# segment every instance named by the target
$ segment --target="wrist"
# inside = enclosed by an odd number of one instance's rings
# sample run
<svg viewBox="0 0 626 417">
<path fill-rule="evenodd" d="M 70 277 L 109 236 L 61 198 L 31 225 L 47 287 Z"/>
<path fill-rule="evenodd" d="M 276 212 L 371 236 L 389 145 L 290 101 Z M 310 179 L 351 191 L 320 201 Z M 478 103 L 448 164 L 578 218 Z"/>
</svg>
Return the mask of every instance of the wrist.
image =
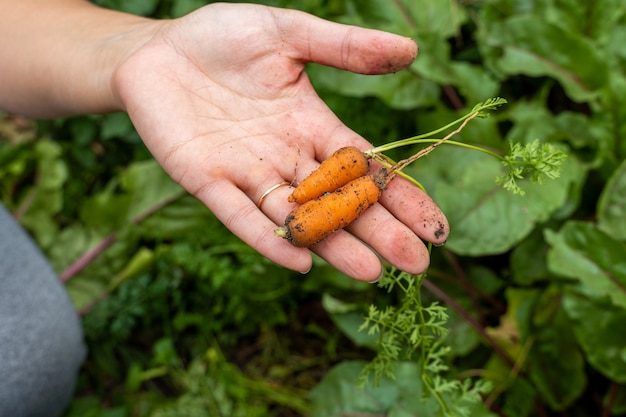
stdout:
<svg viewBox="0 0 626 417">
<path fill-rule="evenodd" d="M 125 111 L 126 107 L 122 97 L 117 79 L 120 69 L 124 64 L 136 51 L 149 42 L 161 31 L 168 21 L 164 20 L 153 20 L 130 15 L 126 15 L 126 21 L 121 23 L 120 27 L 101 38 L 101 43 L 97 49 L 102 65 L 99 69 L 99 80 L 101 84 L 97 89 L 102 92 L 104 111 Z"/>
<path fill-rule="evenodd" d="M 164 22 L 145 18 L 97 7 L 87 2 L 74 0 L 60 0 L 45 2 L 26 0 L 11 2 L 0 0 L 0 15 L 4 17 L 0 30 L 0 73 L 3 79 L 0 85 L 0 108 L 26 116 L 44 118 L 122 110 L 123 107 L 112 90 L 112 79 L 117 67 L 131 54 L 153 36 Z"/>
</svg>

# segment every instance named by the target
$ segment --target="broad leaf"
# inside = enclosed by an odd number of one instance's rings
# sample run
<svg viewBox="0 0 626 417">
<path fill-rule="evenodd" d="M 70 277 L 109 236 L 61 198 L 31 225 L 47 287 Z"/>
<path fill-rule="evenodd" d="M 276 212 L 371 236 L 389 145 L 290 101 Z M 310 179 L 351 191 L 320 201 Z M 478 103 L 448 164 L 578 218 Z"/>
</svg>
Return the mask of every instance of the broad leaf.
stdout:
<svg viewBox="0 0 626 417">
<path fill-rule="evenodd" d="M 434 82 L 423 79 L 407 71 L 386 75 L 366 75 L 356 74 L 332 68 L 312 65 L 308 70 L 313 84 L 318 88 L 322 88 L 348 96 L 355 97 L 365 97 L 372 96 L 377 97 L 391 107 L 397 109 L 411 109 L 435 104 L 439 97 L 439 88 Z"/>
<path fill-rule="evenodd" d="M 129 216 L 134 217 L 141 214 L 159 204 L 175 197 L 181 194 L 181 187 L 175 183 L 170 178 L 158 164 L 155 160 L 134 163 L 122 174 L 120 180 L 125 193 L 131 197 L 131 201 L 129 211 Z"/>
<path fill-rule="evenodd" d="M 340 417 L 348 413 L 380 413 L 392 407 L 399 397 L 400 386 L 391 381 L 385 381 L 378 386 L 361 389 L 355 384 L 364 366 L 363 362 L 343 362 L 329 371 L 321 382 L 312 390 L 310 395 L 313 405 L 312 417 Z M 420 381 L 416 378 L 406 388 L 412 390 L 418 398 L 423 394 Z M 417 368 L 415 373 L 417 376 Z"/>
<path fill-rule="evenodd" d="M 362 362 L 349 361 L 341 363 L 331 370 L 324 378 L 311 392 L 310 396 L 313 403 L 312 417 L 344 417 L 350 415 L 360 416 L 381 415 L 392 417 L 433 417 L 441 415 L 437 402 L 433 397 L 426 396 L 420 377 L 419 367 L 415 363 L 399 362 L 393 380 L 385 379 L 376 387 L 369 386 L 362 388 L 355 384 L 364 365 Z M 472 406 L 467 410 L 472 417 L 494 416 L 484 408 L 481 402 Z"/>
<path fill-rule="evenodd" d="M 507 417 L 526 417 L 532 415 L 531 413 L 534 411 L 533 406 L 534 401 L 537 394 L 532 384 L 525 379 L 517 378 L 509 388 L 506 393 L 502 410 Z"/>
<path fill-rule="evenodd" d="M 538 328 L 532 337 L 533 343 L 531 351 L 528 358 L 529 364 L 528 372 L 537 390 L 553 410 L 563 410 L 572 404 L 583 392 L 586 386 L 585 368 L 585 362 L 582 354 L 578 348 L 570 323 L 560 309 L 550 322 Z"/>
<path fill-rule="evenodd" d="M 540 231 L 536 231 L 523 240 L 512 252 L 510 260 L 511 269 L 514 281 L 518 284 L 523 285 L 531 285 L 536 282 L 548 279 L 550 275 L 547 265 L 547 253 L 549 248 Z"/>
<path fill-rule="evenodd" d="M 357 304 L 344 302 L 334 297 L 327 293 L 324 293 L 322 299 L 322 305 L 337 327 L 351 340 L 358 346 L 362 346 L 375 348 L 378 335 L 371 335 L 366 332 L 358 331 L 364 320 L 365 314 L 363 306 L 359 307 Z"/>
<path fill-rule="evenodd" d="M 444 39 L 455 35 L 466 17 L 464 10 L 459 6 L 456 0 L 400 0 L 396 1 L 380 0 L 348 0 L 347 5 L 348 13 L 340 19 L 346 23 L 351 23 L 388 31 L 419 39 L 425 36 L 433 36 Z"/>
<path fill-rule="evenodd" d="M 116 178 L 112 180 L 104 191 L 91 197 L 82 207 L 81 216 L 85 224 L 93 228 L 107 232 L 111 232 L 128 225 L 139 216 L 142 216 L 174 198 L 182 194 L 181 188 L 171 180 L 155 160 L 149 160 L 132 164 Z M 121 187 L 121 192 L 116 190 Z"/>
<path fill-rule="evenodd" d="M 98 0 L 97 3 L 109 8 L 113 8 L 133 14 L 146 15 L 153 13 L 159 3 L 159 0 Z"/>
<path fill-rule="evenodd" d="M 490 21 L 487 17 L 481 20 L 486 23 L 482 31 L 482 43 L 491 66 L 504 75 L 524 74 L 531 76 L 550 76 L 558 80 L 572 99 L 578 101 L 586 101 L 595 97 L 598 91 L 607 81 L 608 67 L 605 58 L 590 41 L 579 35 L 547 22 L 543 17 L 530 15 L 515 15 L 503 21 Z"/>
<path fill-rule="evenodd" d="M 620 383 L 626 383 L 626 333 L 623 328 L 626 321 L 626 310 L 612 305 L 601 299 L 591 300 L 583 296 L 570 293 L 565 296 L 563 303 L 566 312 L 574 324 L 574 331 L 579 344 L 583 349 L 590 364 L 609 378 Z"/>
<path fill-rule="evenodd" d="M 613 400 L 613 406 L 612 410 L 614 415 L 620 415 L 626 413 L 626 385 L 619 385 L 616 390 L 615 396 Z M 604 402 L 609 402 L 611 394 L 609 393 L 608 397 Z"/>
<path fill-rule="evenodd" d="M 599 228 L 606 233 L 616 239 L 621 240 L 626 240 L 626 159 L 615 172 L 608 182 L 603 191 L 599 201 L 598 210 L 598 218 Z"/>
<path fill-rule="evenodd" d="M 409 171 L 416 179 L 423 182 L 429 192 L 447 215 L 451 225 L 450 237 L 446 245 L 458 254 L 476 256 L 502 253 L 508 250 L 529 234 L 537 223 L 547 220 L 553 212 L 564 204 L 567 199 L 570 185 L 582 175 L 582 171 L 575 159 L 571 158 L 565 161 L 560 178 L 547 181 L 543 184 L 523 183 L 523 187 L 526 192 L 525 196 L 515 195 L 503 189 L 495 182 L 495 178 L 502 174 L 499 162 L 490 157 L 460 149 L 442 148 L 416 163 Z"/>
<path fill-rule="evenodd" d="M 472 326 L 464 319 L 452 310 L 450 310 L 447 325 L 446 325 L 449 331 L 446 337 L 446 342 L 451 348 L 451 354 L 457 356 L 464 356 L 470 354 L 481 342 L 480 336 Z"/>
<path fill-rule="evenodd" d="M 550 270 L 555 273 L 578 281 L 577 290 L 594 298 L 604 298 L 616 305 L 626 309 L 626 243 L 616 241 L 590 223 L 570 221 L 558 232 L 546 230 L 546 238 L 551 247 L 548 256 L 548 265 Z"/>
<path fill-rule="evenodd" d="M 61 210 L 63 203 L 63 187 L 68 177 L 68 166 L 61 157 L 62 152 L 60 145 L 49 140 L 40 140 L 35 146 L 35 155 L 37 159 L 37 167 L 36 178 L 33 185 L 20 203 L 20 209 L 24 214 L 20 221 L 24 225 L 33 233 L 39 245 L 46 249 L 54 245 L 56 235 L 58 231 L 58 226 L 53 217 Z"/>
<path fill-rule="evenodd" d="M 427 40 L 420 39 L 420 53 L 411 66 L 411 70 L 425 79 L 434 81 L 441 85 L 450 85 L 456 87 L 465 100 L 465 104 L 470 105 L 483 101 L 498 94 L 498 85 L 494 78 L 481 67 L 465 62 L 452 61 L 450 57 L 450 45 L 445 39 L 433 39 L 427 38 Z"/>
<path fill-rule="evenodd" d="M 559 26 L 569 32 L 581 34 L 593 39 L 603 44 L 615 29 L 626 10 L 626 4 L 621 0 L 595 0 L 591 2 L 587 0 L 542 0 L 536 2 L 534 14 L 555 25 Z"/>
</svg>

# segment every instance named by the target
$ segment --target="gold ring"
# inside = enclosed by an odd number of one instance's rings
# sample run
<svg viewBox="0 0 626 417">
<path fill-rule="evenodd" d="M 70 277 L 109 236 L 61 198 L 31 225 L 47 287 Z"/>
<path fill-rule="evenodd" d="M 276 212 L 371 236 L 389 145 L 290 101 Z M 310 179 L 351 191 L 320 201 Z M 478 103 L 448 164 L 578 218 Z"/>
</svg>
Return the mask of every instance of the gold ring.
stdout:
<svg viewBox="0 0 626 417">
<path fill-rule="evenodd" d="M 260 209 L 264 200 L 270 193 L 279 188 L 285 185 L 289 185 L 290 183 L 286 181 L 282 182 L 274 185 L 269 188 L 262 194 L 258 200 L 257 205 Z"/>
</svg>

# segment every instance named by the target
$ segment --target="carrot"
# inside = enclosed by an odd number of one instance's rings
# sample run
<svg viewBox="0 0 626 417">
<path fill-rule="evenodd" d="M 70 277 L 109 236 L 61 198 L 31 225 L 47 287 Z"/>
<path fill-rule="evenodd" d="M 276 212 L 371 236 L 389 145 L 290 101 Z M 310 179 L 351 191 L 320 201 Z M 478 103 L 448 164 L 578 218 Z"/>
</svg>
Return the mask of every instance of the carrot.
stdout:
<svg viewBox="0 0 626 417">
<path fill-rule="evenodd" d="M 353 180 L 364 175 L 368 172 L 369 166 L 368 160 L 363 153 L 358 148 L 352 147 L 345 147 L 338 150 L 328 158 L 322 162 L 320 166 L 302 181 L 294 190 L 287 200 L 290 202 L 296 202 L 301 204 L 314 199 L 327 192 L 331 192 Z"/>
<path fill-rule="evenodd" d="M 406 178 L 422 189 L 422 185 L 413 178 L 402 172 L 408 165 L 427 155 L 442 144 L 446 143 L 482 151 L 503 160 L 504 158 L 494 152 L 474 146 L 448 140 L 463 130 L 466 125 L 473 119 L 486 116 L 488 112 L 507 102 L 501 98 L 493 98 L 477 105 L 470 112 L 445 126 L 427 133 L 396 141 L 367 150 L 363 152 L 353 147 L 341 148 L 323 162 L 318 169 L 305 178 L 289 197 L 287 201 L 302 204 L 288 215 L 283 226 L 276 230 L 276 235 L 288 239 L 294 246 L 307 247 L 319 242 L 330 234 L 348 225 L 355 220 L 369 207 L 378 201 L 387 184 L 397 175 Z M 393 148 L 424 143 L 432 144 L 409 157 L 397 163 L 382 153 Z M 370 159 L 377 161 L 382 167 L 376 175 L 367 175 Z M 454 125 L 460 125 L 442 138 L 430 137 L 451 129 Z"/>
<path fill-rule="evenodd" d="M 330 193 L 325 194 L 296 208 L 287 216 L 284 226 L 276 230 L 276 234 L 289 240 L 296 247 L 308 247 L 318 242 L 334 232 L 347 226 L 359 217 L 365 210 L 378 201 L 381 196 L 386 172 L 375 177 L 370 175 L 360 177 L 351 181 L 344 186 Z"/>
</svg>

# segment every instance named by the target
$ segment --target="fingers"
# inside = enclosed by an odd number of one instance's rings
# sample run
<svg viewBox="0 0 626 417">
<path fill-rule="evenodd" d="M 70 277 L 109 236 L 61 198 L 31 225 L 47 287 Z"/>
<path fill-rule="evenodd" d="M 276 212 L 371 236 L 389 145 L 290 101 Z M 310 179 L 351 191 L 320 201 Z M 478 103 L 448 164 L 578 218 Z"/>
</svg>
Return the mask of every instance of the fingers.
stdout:
<svg viewBox="0 0 626 417">
<path fill-rule="evenodd" d="M 372 281 L 378 279 L 383 270 L 377 254 L 348 232 L 340 230 L 312 247 L 310 249 L 346 275 L 362 281 Z M 288 196 L 293 191 L 293 187 L 281 187 L 268 195 L 264 201 L 262 209 L 276 224 L 283 224 L 286 217 L 298 204 L 287 203 Z"/>
<path fill-rule="evenodd" d="M 233 184 L 224 180 L 217 180 L 197 191 L 196 195 L 216 216 L 228 229 L 260 253 L 278 264 L 290 269 L 306 273 L 311 268 L 312 260 L 308 250 L 295 247 L 288 242 L 273 235 L 277 225 L 265 216 L 251 200 Z"/>
<path fill-rule="evenodd" d="M 429 253 L 423 242 L 412 230 L 397 219 L 382 205 L 376 204 L 369 209 L 347 229 L 356 236 L 370 245 L 378 253 L 389 262 L 401 270 L 414 274 L 424 273 L 429 264 Z"/>
<path fill-rule="evenodd" d="M 448 222 L 444 214 L 432 199 L 424 192 L 414 185 L 403 179 L 397 177 L 389 183 L 385 191 L 382 195 L 380 202 L 399 220 L 406 225 L 424 240 L 431 242 L 436 245 L 441 245 L 445 243 L 448 237 L 450 230 Z"/>
<path fill-rule="evenodd" d="M 380 272 L 380 263 L 373 255 L 378 254 L 400 269 L 415 274 L 423 273 L 429 265 L 429 254 L 419 235 L 392 215 L 387 209 L 380 204 L 376 204 L 369 209 L 347 229 L 349 233 L 343 232 L 335 233 L 312 248 L 318 254 L 343 272 L 358 279 L 369 280 Z M 264 201 L 263 209 L 266 214 L 278 224 L 282 224 L 286 216 L 296 205 L 287 203 L 287 197 L 294 190 L 290 187 L 285 187 L 272 193 L 268 197 L 269 201 Z M 303 169 L 298 174 L 298 181 L 319 165 L 316 161 L 304 158 L 299 162 Z M 422 215 L 418 210 L 412 209 L 413 216 L 418 218 Z M 271 183 L 265 185 L 271 187 Z"/>
<path fill-rule="evenodd" d="M 395 72 L 407 66 L 415 59 L 418 50 L 415 42 L 408 38 L 381 31 L 334 23 L 302 12 L 291 11 L 287 13 L 274 12 L 281 31 L 284 31 L 298 54 L 297 58 L 307 62 L 314 62 L 347 70 L 358 73 L 369 74 L 379 74 Z"/>
<path fill-rule="evenodd" d="M 403 179 L 396 177 L 385 189 L 379 202 L 398 220 L 403 223 L 420 238 L 437 245 L 441 245 L 447 240 L 449 232 L 449 225 L 445 216 L 433 200 L 424 192 L 414 185 Z M 317 160 L 322 161 L 338 149 L 344 146 L 354 146 L 363 150 L 371 149 L 372 145 L 335 118 L 335 127 L 320 133 L 327 140 L 321 141 L 316 141 L 314 145 Z M 317 161 L 300 161 L 300 168 L 297 173 L 297 180 L 299 181 L 318 166 Z M 371 167 L 371 172 L 379 169 L 375 165 Z M 399 229 L 396 233 L 403 234 Z M 415 270 L 420 269 L 415 264 Z M 384 256 L 391 261 L 390 257 Z"/>
</svg>

